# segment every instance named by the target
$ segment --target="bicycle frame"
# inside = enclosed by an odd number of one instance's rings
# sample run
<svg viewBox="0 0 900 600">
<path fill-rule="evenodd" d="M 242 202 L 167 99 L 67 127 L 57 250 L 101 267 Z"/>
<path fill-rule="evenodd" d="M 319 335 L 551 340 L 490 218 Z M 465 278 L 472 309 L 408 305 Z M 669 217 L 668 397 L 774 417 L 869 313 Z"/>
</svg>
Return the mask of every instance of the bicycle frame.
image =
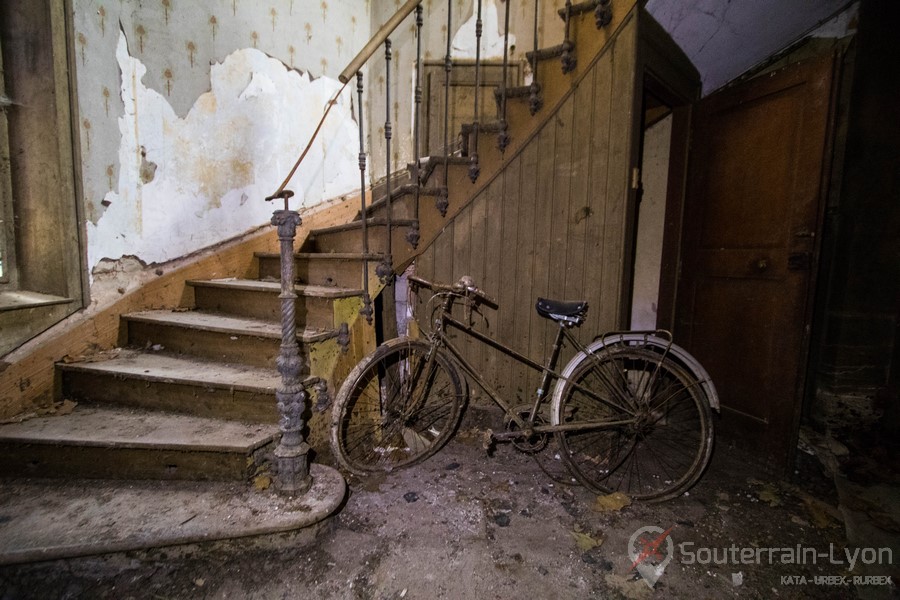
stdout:
<svg viewBox="0 0 900 600">
<path fill-rule="evenodd" d="M 440 316 L 435 320 L 435 329 L 428 335 L 433 349 L 444 348 L 463 370 L 506 414 L 519 427 L 518 431 L 494 434 L 494 439 L 505 439 L 531 435 L 535 433 L 551 433 L 627 425 L 634 423 L 634 418 L 614 421 L 581 422 L 553 425 L 534 425 L 541 404 L 547 399 L 553 381 L 566 381 L 580 391 L 599 401 L 634 417 L 634 412 L 631 408 L 622 406 L 598 395 L 591 390 L 572 381 L 557 371 L 556 366 L 565 341 L 579 352 L 586 352 L 585 348 L 568 330 L 564 324 L 560 324 L 549 361 L 543 365 L 476 330 L 472 326 L 457 319 L 452 315 L 452 307 L 457 294 L 447 293 L 442 303 Z M 541 383 L 536 393 L 527 422 L 519 415 L 462 355 L 445 333 L 449 326 L 491 347 L 516 361 L 542 373 Z M 434 355 L 428 357 L 426 368 L 430 369 Z"/>
</svg>

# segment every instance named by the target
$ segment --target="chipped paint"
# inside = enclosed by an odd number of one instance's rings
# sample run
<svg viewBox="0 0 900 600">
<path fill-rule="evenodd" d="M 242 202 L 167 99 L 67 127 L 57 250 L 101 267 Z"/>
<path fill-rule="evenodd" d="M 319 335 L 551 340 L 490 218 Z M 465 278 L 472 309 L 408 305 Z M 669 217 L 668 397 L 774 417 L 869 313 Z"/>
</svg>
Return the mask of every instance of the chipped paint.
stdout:
<svg viewBox="0 0 900 600">
<path fill-rule="evenodd" d="M 482 23 L 481 52 L 480 56 L 484 59 L 503 58 L 504 44 L 504 36 L 499 26 L 497 8 L 494 0 L 488 0 L 482 7 Z M 452 57 L 457 58 L 476 58 L 476 15 L 472 14 L 470 18 L 460 26 L 452 41 Z M 509 46 L 516 46 L 516 36 L 511 32 L 509 36 Z"/>
<path fill-rule="evenodd" d="M 242 48 L 210 68 L 210 91 L 200 96 L 183 119 L 176 114 L 165 95 L 143 84 L 147 68 L 139 58 L 130 55 L 125 35 L 120 34 L 116 55 L 121 75 L 121 96 L 125 109 L 119 120 L 119 172 L 116 188 L 104 195 L 108 207 L 95 225 L 88 223 L 88 255 L 92 268 L 102 259 L 133 255 L 148 263 L 171 260 L 268 222 L 273 206 L 262 199 L 278 186 L 299 152 L 299 142 L 308 139 L 316 124 L 316 118 L 297 118 L 297 115 L 317 116 L 341 84 L 324 76 L 313 80 L 256 50 Z M 350 106 L 350 94 L 346 92 L 332 111 L 320 137 L 323 143 L 315 146 L 291 184 L 304 208 L 347 192 L 358 186 L 357 133 Z"/>
</svg>

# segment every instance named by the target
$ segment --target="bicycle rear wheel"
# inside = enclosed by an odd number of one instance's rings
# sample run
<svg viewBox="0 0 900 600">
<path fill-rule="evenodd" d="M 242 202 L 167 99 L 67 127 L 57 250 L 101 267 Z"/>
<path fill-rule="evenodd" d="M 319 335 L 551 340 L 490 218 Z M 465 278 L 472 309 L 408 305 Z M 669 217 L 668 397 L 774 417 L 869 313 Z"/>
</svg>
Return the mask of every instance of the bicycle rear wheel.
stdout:
<svg viewBox="0 0 900 600">
<path fill-rule="evenodd" d="M 354 368 L 339 391 L 333 411 L 332 432 L 332 446 L 339 464 L 349 471 L 358 474 L 392 470 L 417 463 L 432 455 L 445 444 L 457 426 L 464 402 L 464 386 L 456 368 L 444 355 L 424 342 L 402 338 L 386 342 Z"/>
<path fill-rule="evenodd" d="M 554 424 L 598 423 L 596 427 L 558 432 L 557 437 L 564 459 L 573 475 L 587 487 L 598 493 L 622 492 L 637 500 L 662 501 L 678 496 L 696 482 L 709 462 L 713 440 L 713 424 L 710 406 L 698 380 L 682 367 L 658 352 L 633 346 L 620 346 L 585 355 L 570 373 L 567 381 L 560 380 L 561 392 L 554 396 Z"/>
</svg>

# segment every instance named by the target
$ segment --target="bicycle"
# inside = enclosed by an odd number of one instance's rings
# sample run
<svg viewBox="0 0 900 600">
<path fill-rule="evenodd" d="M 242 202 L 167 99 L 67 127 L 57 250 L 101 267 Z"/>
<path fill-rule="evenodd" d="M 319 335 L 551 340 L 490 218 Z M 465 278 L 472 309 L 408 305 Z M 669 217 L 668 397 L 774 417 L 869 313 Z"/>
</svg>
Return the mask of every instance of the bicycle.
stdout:
<svg viewBox="0 0 900 600">
<path fill-rule="evenodd" d="M 620 491 L 637 500 L 663 501 L 680 495 L 698 480 L 710 460 L 714 436 L 712 409 L 719 410 L 718 396 L 708 374 L 694 358 L 672 342 L 672 335 L 666 331 L 616 332 L 599 336 L 584 347 L 571 332 L 585 321 L 587 303 L 537 299 L 536 310 L 559 327 L 548 363 L 542 365 L 473 328 L 471 314 L 482 305 L 498 310 L 499 304 L 465 276 L 453 285 L 432 282 L 410 275 L 409 284 L 435 292 L 428 303 L 433 309 L 433 330 L 422 339 L 399 337 L 385 342 L 353 369 L 340 389 L 334 404 L 331 430 L 332 446 L 339 464 L 349 472 L 362 475 L 413 465 L 435 454 L 457 429 L 467 397 L 468 385 L 460 370 L 505 412 L 506 431 L 487 433 L 493 441 L 511 441 L 518 449 L 528 452 L 540 451 L 554 435 L 569 473 L 579 482 L 596 493 Z M 542 373 L 541 384 L 528 407 L 511 407 L 466 360 L 446 333 L 450 327 Z M 575 355 L 560 373 L 555 368 L 565 343 L 575 348 Z M 456 302 L 464 303 L 467 323 L 454 317 L 453 308 Z M 547 396 L 551 384 L 555 382 L 552 396 Z M 549 398 L 549 423 L 545 417 Z"/>
</svg>

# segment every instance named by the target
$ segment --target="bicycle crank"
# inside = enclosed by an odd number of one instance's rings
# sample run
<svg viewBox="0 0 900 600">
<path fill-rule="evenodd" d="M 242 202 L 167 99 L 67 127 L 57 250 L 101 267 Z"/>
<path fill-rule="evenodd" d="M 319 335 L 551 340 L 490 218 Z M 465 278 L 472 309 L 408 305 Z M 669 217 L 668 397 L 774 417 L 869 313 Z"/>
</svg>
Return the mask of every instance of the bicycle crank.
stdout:
<svg viewBox="0 0 900 600">
<path fill-rule="evenodd" d="M 516 449 L 524 453 L 531 454 L 536 453 L 544 449 L 549 442 L 549 434 L 533 432 L 533 426 L 546 424 L 544 418 L 539 413 L 527 429 L 520 429 L 516 421 L 508 416 L 505 417 L 504 422 L 506 433 L 499 435 L 495 434 L 495 438 L 500 439 L 505 438 L 510 440 Z M 519 405 L 512 409 L 525 423 L 529 425 L 531 410 L 531 405 Z"/>
</svg>

